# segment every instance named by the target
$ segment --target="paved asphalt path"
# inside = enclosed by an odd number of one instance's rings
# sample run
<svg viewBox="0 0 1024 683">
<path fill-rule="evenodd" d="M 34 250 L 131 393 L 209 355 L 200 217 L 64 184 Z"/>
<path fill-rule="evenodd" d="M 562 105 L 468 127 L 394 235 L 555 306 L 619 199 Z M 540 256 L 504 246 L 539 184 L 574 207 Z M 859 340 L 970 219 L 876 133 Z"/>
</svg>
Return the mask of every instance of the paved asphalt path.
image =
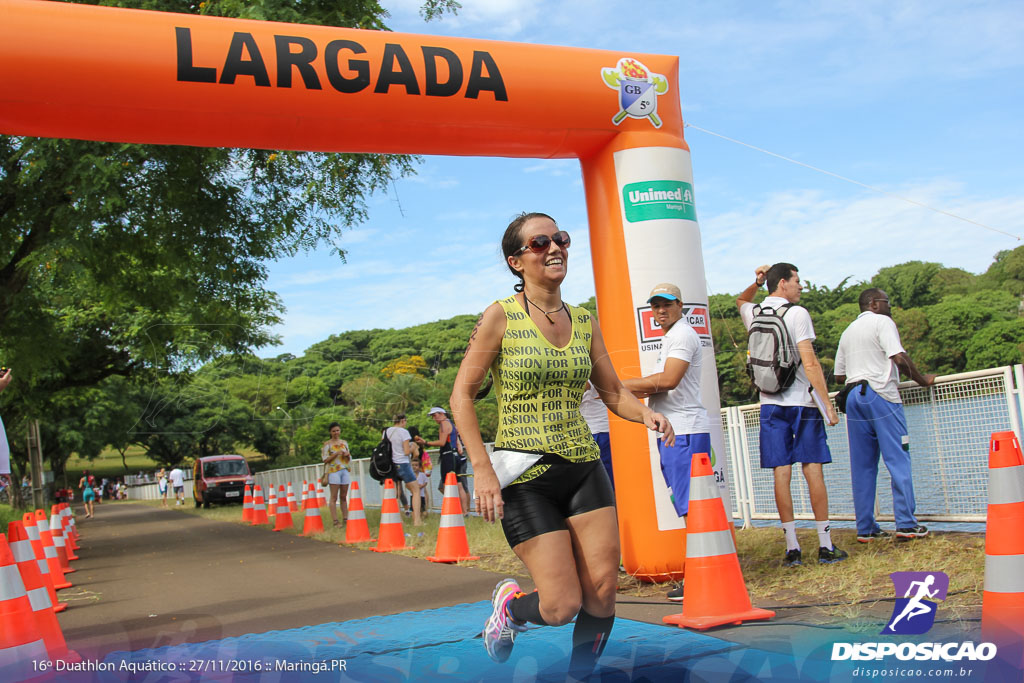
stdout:
<svg viewBox="0 0 1024 683">
<path fill-rule="evenodd" d="M 75 584 L 58 595 L 70 608 L 58 616 L 68 645 L 88 659 L 100 659 L 111 651 L 130 651 L 414 611 L 487 600 L 500 575 L 468 567 L 440 564 L 388 553 L 380 554 L 274 532 L 269 529 L 208 520 L 172 508 L 168 510 L 141 504 L 98 504 L 96 518 L 86 520 L 80 508 L 76 517 L 82 537 L 74 572 L 67 577 Z M 711 631 L 707 634 L 735 643 L 785 652 L 814 629 L 799 623 L 811 616 L 808 611 L 782 608 L 773 620 Z M 664 616 L 680 613 L 680 606 L 657 597 L 645 599 L 619 595 L 616 616 L 660 625 Z M 526 590 L 533 588 L 528 581 L 520 581 Z"/>
<path fill-rule="evenodd" d="M 69 646 L 87 658 L 98 659 L 110 651 L 128 651 L 398 613 L 488 599 L 498 578 L 495 574 L 471 568 L 439 564 L 392 554 L 380 554 L 251 527 L 209 520 L 173 509 L 168 510 L 139 504 L 101 504 L 92 520 L 77 509 L 76 519 L 82 536 L 74 573 L 67 575 L 74 587 L 60 591 L 59 598 L 70 605 L 58 618 Z"/>
</svg>

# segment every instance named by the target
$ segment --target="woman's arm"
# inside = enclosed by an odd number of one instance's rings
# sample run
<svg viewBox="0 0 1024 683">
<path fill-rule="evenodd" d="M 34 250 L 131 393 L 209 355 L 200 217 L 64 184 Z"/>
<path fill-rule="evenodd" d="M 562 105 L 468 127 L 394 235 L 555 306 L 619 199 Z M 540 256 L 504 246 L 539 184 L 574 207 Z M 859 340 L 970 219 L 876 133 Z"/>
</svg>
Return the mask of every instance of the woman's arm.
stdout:
<svg viewBox="0 0 1024 683">
<path fill-rule="evenodd" d="M 455 381 L 450 399 L 452 414 L 473 467 L 474 477 L 474 488 L 480 509 L 486 521 L 493 522 L 503 517 L 503 504 L 499 482 L 489 459 L 482 439 L 473 401 L 478 390 L 500 350 L 507 323 L 504 311 L 500 304 L 494 303 L 484 311 L 472 333 Z"/>
<path fill-rule="evenodd" d="M 591 359 L 592 363 L 591 380 L 605 405 L 618 416 L 627 420 L 644 424 L 651 430 L 662 433 L 666 445 L 674 445 L 674 432 L 668 420 L 662 415 L 653 411 L 641 402 L 626 388 L 618 377 L 612 365 L 598 323 L 592 319 Z"/>
</svg>

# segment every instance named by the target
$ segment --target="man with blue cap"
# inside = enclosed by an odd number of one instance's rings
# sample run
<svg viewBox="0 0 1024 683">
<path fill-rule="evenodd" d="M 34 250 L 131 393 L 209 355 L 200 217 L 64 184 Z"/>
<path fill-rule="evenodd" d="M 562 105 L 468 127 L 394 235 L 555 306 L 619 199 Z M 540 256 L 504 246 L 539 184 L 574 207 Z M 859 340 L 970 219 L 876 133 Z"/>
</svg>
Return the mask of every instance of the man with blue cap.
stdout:
<svg viewBox="0 0 1024 683">
<path fill-rule="evenodd" d="M 688 511 L 691 463 L 693 455 L 699 453 L 711 453 L 710 428 L 707 413 L 701 400 L 700 384 L 703 356 L 701 341 L 695 330 L 683 320 L 683 306 L 679 288 L 673 284 L 663 283 L 653 288 L 648 299 L 655 320 L 664 332 L 661 342 L 654 373 L 641 378 L 623 380 L 624 385 L 639 398 L 649 397 L 649 408 L 668 417 L 675 433 L 675 443 L 670 447 L 659 439 L 658 444 L 661 468 L 665 482 L 672 492 L 672 501 L 678 516 L 685 519 Z M 669 599 L 682 601 L 682 589 L 679 587 L 669 593 Z"/>
</svg>

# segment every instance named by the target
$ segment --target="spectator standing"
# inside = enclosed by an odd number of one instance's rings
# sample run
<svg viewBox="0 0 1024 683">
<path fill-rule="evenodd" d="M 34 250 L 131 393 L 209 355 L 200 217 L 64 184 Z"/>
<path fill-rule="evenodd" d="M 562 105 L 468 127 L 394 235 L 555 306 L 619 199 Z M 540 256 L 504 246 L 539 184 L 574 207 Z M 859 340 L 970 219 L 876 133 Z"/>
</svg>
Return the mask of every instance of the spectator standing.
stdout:
<svg viewBox="0 0 1024 683">
<path fill-rule="evenodd" d="M 440 474 L 439 491 L 443 491 L 448 472 L 455 472 L 459 488 L 460 501 L 463 512 L 468 514 L 470 510 L 470 496 L 466 482 L 467 476 L 467 459 L 456 428 L 443 408 L 436 406 L 428 410 L 428 415 L 438 424 L 439 436 L 436 441 L 426 441 L 419 438 L 418 443 L 423 446 L 439 447 Z"/>
<path fill-rule="evenodd" d="M 396 469 L 396 485 L 404 484 L 408 490 L 411 497 L 413 523 L 416 527 L 422 525 L 420 506 L 419 486 L 416 482 L 416 476 L 412 469 L 410 461 L 410 455 L 413 451 L 413 442 L 407 428 L 407 417 L 403 414 L 397 414 L 394 419 L 393 426 L 386 430 L 385 435 L 392 445 L 392 460 Z"/>
<path fill-rule="evenodd" d="M 349 465 L 351 458 L 348 443 L 340 437 L 341 430 L 340 423 L 332 422 L 329 426 L 329 432 L 330 438 L 324 442 L 322 449 L 322 458 L 328 476 L 329 494 L 328 503 L 329 511 L 334 527 L 339 527 L 347 523 L 347 494 L 351 480 Z M 336 506 L 339 500 L 342 512 L 342 519 L 339 523 Z"/>
<path fill-rule="evenodd" d="M 184 505 L 184 473 L 179 467 L 175 466 L 168 475 L 176 500 L 176 506 Z"/>
<path fill-rule="evenodd" d="M 430 460 L 429 455 L 426 450 L 426 442 L 422 439 L 418 427 L 412 426 L 407 428 L 412 438 L 413 451 L 409 457 L 420 488 L 421 506 L 421 512 L 425 517 L 432 505 L 431 494 L 429 490 Z"/>
<path fill-rule="evenodd" d="M 161 467 L 156 474 L 158 490 L 161 500 L 162 507 L 166 509 L 168 508 L 167 502 L 168 484 L 167 474 L 164 467 Z"/>
<path fill-rule="evenodd" d="M 791 488 L 792 464 L 800 463 L 807 484 L 819 542 L 818 562 L 827 564 L 847 559 L 848 553 L 834 546 L 830 533 L 827 491 L 824 480 L 822 466 L 832 461 L 825 434 L 823 417 L 816 405 L 812 390 L 824 407 L 829 426 L 838 424 L 838 417 L 829 398 L 823 372 L 813 348 L 815 335 L 810 315 L 806 309 L 798 305 L 803 289 L 796 266 L 788 263 L 778 263 L 770 267 L 762 265 L 755 270 L 755 281 L 740 294 L 737 303 L 744 326 L 749 330 L 760 308 L 771 308 L 779 313 L 801 360 L 792 385 L 777 393 L 760 392 L 760 467 L 773 470 L 775 499 L 785 537 L 786 551 L 782 566 L 791 567 L 802 565 L 802 552 L 796 536 Z M 770 294 L 758 307 L 753 301 L 758 289 L 766 283 Z"/>
<path fill-rule="evenodd" d="M 0 483 L 2 488 L 11 485 L 10 449 L 2 419 L 0 419 Z M 0 371 L 0 394 L 4 391 L 10 383 L 12 378 L 10 368 L 2 368 Z"/>
<path fill-rule="evenodd" d="M 579 411 L 587 424 L 593 438 L 599 447 L 601 460 L 614 490 L 614 477 L 610 444 L 609 420 L 607 408 L 600 398 L 600 394 L 592 383 L 588 381 L 580 403 Z"/>
<path fill-rule="evenodd" d="M 700 382 L 703 363 L 703 348 L 699 337 L 694 329 L 682 319 L 682 303 L 680 289 L 671 283 L 662 283 L 653 288 L 647 301 L 651 306 L 654 318 L 664 332 L 653 374 L 640 378 L 623 380 L 624 385 L 639 398 L 649 397 L 649 408 L 665 415 L 672 425 L 675 436 L 674 445 L 667 445 L 662 438 L 658 442 L 661 469 L 666 485 L 671 489 L 673 505 L 677 515 L 685 520 L 688 514 L 689 492 L 692 457 L 698 453 L 711 454 L 711 441 L 707 413 L 702 402 Z M 681 583 L 668 593 L 668 599 L 682 602 L 683 590 Z"/>
<path fill-rule="evenodd" d="M 922 374 L 903 348 L 898 330 L 892 318 L 888 295 L 882 289 L 870 288 L 863 291 L 859 298 L 860 315 L 843 331 L 836 354 L 835 367 L 836 382 L 845 384 L 847 424 L 850 452 L 851 476 L 859 542 L 866 543 L 889 535 L 881 530 L 874 517 L 879 453 L 890 473 L 897 537 L 912 539 L 926 536 L 929 530 L 916 522 L 909 435 L 898 387 L 900 369 L 922 387 L 934 384 L 935 376 Z"/>
</svg>

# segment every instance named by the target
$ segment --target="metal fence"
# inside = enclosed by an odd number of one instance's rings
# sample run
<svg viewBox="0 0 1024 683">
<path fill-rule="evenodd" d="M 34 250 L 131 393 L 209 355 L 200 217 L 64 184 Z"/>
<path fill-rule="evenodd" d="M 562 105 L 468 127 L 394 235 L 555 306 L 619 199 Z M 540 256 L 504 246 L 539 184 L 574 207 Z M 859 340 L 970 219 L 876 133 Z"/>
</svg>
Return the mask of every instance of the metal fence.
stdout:
<svg viewBox="0 0 1024 683">
<path fill-rule="evenodd" d="M 988 474 L 988 445 L 992 432 L 1014 430 L 1020 437 L 1022 420 L 1021 393 L 1024 388 L 1024 371 L 1020 365 L 940 377 L 932 387 L 920 387 L 910 381 L 899 385 L 910 436 L 913 475 L 918 519 L 957 522 L 985 522 Z M 751 519 L 776 519 L 777 513 L 774 500 L 772 471 L 759 468 L 759 404 L 722 409 L 727 455 L 732 468 L 729 484 L 734 503 L 734 516 L 749 526 Z M 846 423 L 846 416 L 841 413 L 838 425 L 825 428 L 833 462 L 824 468 L 831 520 L 854 520 Z M 875 514 L 879 520 L 893 520 L 891 486 L 888 470 L 880 465 Z M 799 472 L 793 471 L 793 508 L 797 519 L 813 519 L 806 484 Z"/>
<path fill-rule="evenodd" d="M 924 387 L 908 382 L 899 385 L 910 434 L 913 473 L 918 519 L 951 522 L 984 522 L 986 517 L 988 471 L 987 466 L 989 438 L 993 432 L 1013 430 L 1021 436 L 1024 367 L 1019 365 L 939 377 L 934 386 Z M 777 519 L 772 471 L 759 468 L 759 403 L 722 409 L 726 454 L 730 467 L 727 477 L 733 506 L 732 516 L 748 527 L 753 519 Z M 854 520 L 845 414 L 840 414 L 840 423 L 825 430 L 833 462 L 824 468 L 831 520 Z M 254 480 L 265 490 L 291 482 L 298 497 L 302 481 L 313 482 L 321 475 L 322 465 L 312 464 L 257 473 Z M 353 459 L 349 467 L 354 480 L 358 482 L 364 506 L 380 507 L 384 488 L 369 476 L 369 459 Z M 890 481 L 888 470 L 880 465 L 876 502 L 876 517 L 881 521 L 893 521 Z M 797 519 L 814 519 L 803 475 L 795 470 L 792 481 L 794 511 Z M 430 477 L 431 509 L 441 509 L 440 470 L 436 451 L 428 451 L 434 464 Z M 139 484 L 128 488 L 131 499 L 158 499 L 156 484 Z M 186 480 L 186 502 L 191 501 L 191 480 Z M 466 487 L 472 492 L 472 469 L 470 464 Z"/>
</svg>

